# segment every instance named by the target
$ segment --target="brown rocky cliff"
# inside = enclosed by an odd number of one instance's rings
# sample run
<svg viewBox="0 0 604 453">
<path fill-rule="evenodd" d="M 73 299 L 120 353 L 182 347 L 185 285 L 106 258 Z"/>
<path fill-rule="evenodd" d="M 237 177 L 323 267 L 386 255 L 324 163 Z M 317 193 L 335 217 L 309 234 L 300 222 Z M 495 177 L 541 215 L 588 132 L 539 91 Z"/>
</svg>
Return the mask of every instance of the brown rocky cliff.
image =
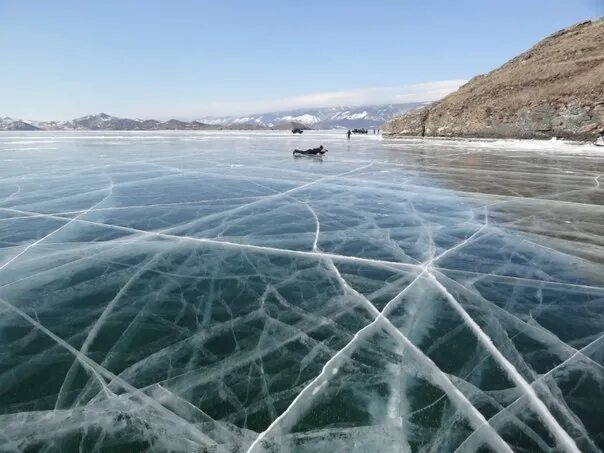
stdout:
<svg viewBox="0 0 604 453">
<path fill-rule="evenodd" d="M 384 127 L 384 135 L 505 138 L 548 138 L 555 137 L 582 140 L 594 139 L 604 128 L 604 17 L 598 20 L 584 22 L 558 32 L 541 41 L 537 45 L 488 74 L 476 77 L 445 98 L 425 108 L 391 120 Z"/>
</svg>

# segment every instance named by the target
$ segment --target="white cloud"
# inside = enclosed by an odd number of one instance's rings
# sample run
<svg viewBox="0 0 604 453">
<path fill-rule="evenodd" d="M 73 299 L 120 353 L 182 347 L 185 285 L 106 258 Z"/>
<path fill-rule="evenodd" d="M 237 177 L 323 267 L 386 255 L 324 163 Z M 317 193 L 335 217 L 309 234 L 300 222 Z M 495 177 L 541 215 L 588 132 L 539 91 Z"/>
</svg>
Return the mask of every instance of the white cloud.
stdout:
<svg viewBox="0 0 604 453">
<path fill-rule="evenodd" d="M 113 102 L 89 103 L 83 102 L 85 109 L 79 104 L 76 109 L 58 112 L 52 111 L 42 113 L 41 109 L 37 110 L 41 118 L 31 114 L 31 112 L 5 112 L 10 116 L 38 120 L 67 120 L 93 113 L 102 112 L 121 117 L 138 118 L 151 118 L 161 120 L 173 118 L 189 120 L 206 116 L 239 115 L 306 108 L 370 105 L 428 101 L 435 101 L 456 90 L 466 80 L 446 80 L 389 87 L 376 87 L 362 88 L 340 91 L 324 92 L 274 99 L 249 99 L 238 101 L 203 103 L 197 100 L 159 105 L 151 99 L 143 104 L 132 102 L 126 107 L 118 108 Z"/>
<path fill-rule="evenodd" d="M 395 87 L 383 87 L 361 88 L 343 91 L 325 92 L 271 100 L 256 100 L 240 102 L 221 102 L 208 104 L 198 107 L 198 112 L 186 112 L 194 116 L 213 115 L 236 115 L 303 108 L 313 108 L 349 105 L 349 106 L 426 101 L 435 101 L 454 91 L 467 81 L 463 80 L 446 80 L 440 81 L 404 85 Z"/>
</svg>

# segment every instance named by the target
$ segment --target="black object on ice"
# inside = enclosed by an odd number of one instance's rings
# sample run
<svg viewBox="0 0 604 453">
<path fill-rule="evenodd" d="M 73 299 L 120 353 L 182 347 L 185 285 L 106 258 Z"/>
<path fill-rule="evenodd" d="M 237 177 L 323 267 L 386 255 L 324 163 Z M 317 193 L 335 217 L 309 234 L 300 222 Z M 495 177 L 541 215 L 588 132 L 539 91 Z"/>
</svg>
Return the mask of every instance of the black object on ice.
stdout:
<svg viewBox="0 0 604 453">
<path fill-rule="evenodd" d="M 292 152 L 294 156 L 299 155 L 313 155 L 313 156 L 326 154 L 325 153 L 329 150 L 325 149 L 322 145 L 317 148 L 313 148 L 305 150 L 302 150 L 296 149 Z"/>
<path fill-rule="evenodd" d="M 367 134 L 368 132 L 368 130 L 363 128 L 359 129 L 356 128 L 352 130 L 352 133 L 357 134 Z"/>
<path fill-rule="evenodd" d="M 292 133 L 295 134 L 302 134 L 303 132 L 303 130 L 299 128 L 294 128 L 293 130 L 292 128 Z"/>
</svg>

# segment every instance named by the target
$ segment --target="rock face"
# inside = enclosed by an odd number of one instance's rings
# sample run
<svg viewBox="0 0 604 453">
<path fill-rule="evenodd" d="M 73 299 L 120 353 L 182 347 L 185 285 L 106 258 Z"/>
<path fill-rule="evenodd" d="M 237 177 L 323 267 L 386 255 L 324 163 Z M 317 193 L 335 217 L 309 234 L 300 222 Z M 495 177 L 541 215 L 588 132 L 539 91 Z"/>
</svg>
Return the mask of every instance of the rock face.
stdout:
<svg viewBox="0 0 604 453">
<path fill-rule="evenodd" d="M 488 74 L 476 77 L 445 98 L 429 106 L 389 121 L 384 125 L 384 134 L 392 136 L 476 137 L 485 138 L 549 138 L 554 137 L 578 140 L 594 140 L 604 128 L 604 18 L 594 21 L 588 21 L 560 31 L 541 41 L 537 45 Z"/>
</svg>

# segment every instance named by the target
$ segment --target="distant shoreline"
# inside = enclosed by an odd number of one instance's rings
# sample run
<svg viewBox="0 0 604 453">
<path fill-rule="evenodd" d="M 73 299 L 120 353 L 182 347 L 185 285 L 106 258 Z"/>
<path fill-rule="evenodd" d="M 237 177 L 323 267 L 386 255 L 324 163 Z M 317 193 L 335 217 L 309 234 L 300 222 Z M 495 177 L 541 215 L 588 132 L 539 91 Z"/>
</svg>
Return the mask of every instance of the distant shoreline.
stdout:
<svg viewBox="0 0 604 453">
<path fill-rule="evenodd" d="M 505 147 L 511 144 L 517 144 L 538 150 L 546 150 L 552 147 L 567 148 L 568 146 L 591 147 L 595 150 L 604 152 L 604 148 L 595 144 L 593 140 L 582 140 L 545 138 L 483 137 L 451 137 L 429 136 L 411 136 L 379 134 L 370 133 L 366 135 L 356 135 L 357 139 L 378 139 L 386 145 L 392 145 L 421 142 L 439 144 L 453 143 L 461 145 L 482 144 L 500 144 Z M 288 130 L 257 129 L 253 130 L 239 129 L 213 129 L 211 130 L 58 130 L 0 131 L 0 137 L 28 136 L 33 137 L 45 132 L 53 135 L 94 136 L 94 134 L 104 135 L 108 137 L 117 136 L 121 134 L 147 136 L 154 134 L 161 134 L 175 136 L 189 134 L 240 133 L 252 135 L 271 133 L 299 138 L 311 137 L 315 138 L 319 135 L 328 133 L 333 137 L 340 136 L 344 143 L 351 143 L 346 140 L 346 129 L 314 129 L 306 131 L 306 135 L 294 135 Z M 351 138 L 354 144 L 355 138 Z M 544 146 L 549 143 L 550 147 Z"/>
</svg>

